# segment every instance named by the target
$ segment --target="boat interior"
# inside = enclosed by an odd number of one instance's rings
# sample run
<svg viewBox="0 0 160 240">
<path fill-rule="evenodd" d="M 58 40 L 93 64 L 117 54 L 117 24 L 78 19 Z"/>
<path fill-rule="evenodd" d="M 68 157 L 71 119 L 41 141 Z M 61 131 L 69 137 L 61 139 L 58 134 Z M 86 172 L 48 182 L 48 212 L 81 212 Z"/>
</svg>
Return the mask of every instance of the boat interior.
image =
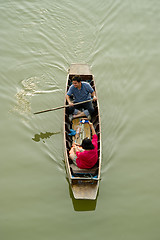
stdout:
<svg viewBox="0 0 160 240">
<path fill-rule="evenodd" d="M 82 119 L 78 118 L 72 119 L 72 116 L 70 116 L 67 114 L 67 110 L 65 113 L 65 130 L 66 144 L 68 159 L 72 178 L 91 178 L 95 179 L 99 177 L 98 175 L 99 173 L 100 150 L 100 125 L 99 113 L 97 103 L 97 101 L 96 101 L 94 102 L 93 103 L 94 109 L 95 109 L 91 119 L 92 124 L 93 123 L 96 133 L 98 137 L 98 161 L 94 167 L 90 169 L 81 169 L 76 166 L 69 157 L 69 152 L 72 146 L 72 142 L 74 141 L 74 136 L 72 136 L 70 135 L 70 131 L 71 129 L 76 130 L 80 120 Z M 89 82 L 93 89 L 95 90 L 93 75 L 80 75 L 82 79 L 82 81 L 86 81 Z M 90 127 L 87 125 L 89 124 L 84 124 L 83 133 L 85 137 L 91 137 Z M 73 75 L 69 75 L 67 89 L 67 91 L 69 87 L 72 83 L 71 84 Z"/>
</svg>

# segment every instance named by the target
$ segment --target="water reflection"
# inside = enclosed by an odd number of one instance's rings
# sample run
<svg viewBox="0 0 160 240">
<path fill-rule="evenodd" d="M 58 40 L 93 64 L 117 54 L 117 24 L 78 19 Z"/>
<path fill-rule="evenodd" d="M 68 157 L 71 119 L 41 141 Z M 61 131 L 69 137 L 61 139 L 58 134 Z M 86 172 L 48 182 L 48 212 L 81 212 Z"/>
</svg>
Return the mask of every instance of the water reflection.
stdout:
<svg viewBox="0 0 160 240">
<path fill-rule="evenodd" d="M 50 132 L 42 133 L 42 132 L 39 134 L 35 134 L 33 138 L 31 139 L 33 140 L 37 142 L 38 142 L 42 139 L 47 139 L 51 137 L 53 135 L 59 134 L 61 132 Z"/>
</svg>

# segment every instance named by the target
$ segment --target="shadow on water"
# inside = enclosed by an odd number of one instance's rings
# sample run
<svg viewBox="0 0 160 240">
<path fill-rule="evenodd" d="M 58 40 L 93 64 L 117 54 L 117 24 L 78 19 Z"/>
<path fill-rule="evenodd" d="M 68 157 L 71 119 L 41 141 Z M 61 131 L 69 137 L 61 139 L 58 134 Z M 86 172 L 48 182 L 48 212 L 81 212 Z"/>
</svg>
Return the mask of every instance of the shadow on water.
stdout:
<svg viewBox="0 0 160 240">
<path fill-rule="evenodd" d="M 69 185 L 69 190 L 70 196 L 72 200 L 73 206 L 75 211 L 94 211 L 96 208 L 97 200 L 99 193 L 99 189 L 98 191 L 96 200 L 76 200 L 74 197 L 69 183 L 68 180 L 67 181 Z"/>
<path fill-rule="evenodd" d="M 50 136 L 58 134 L 61 132 L 56 132 L 52 133 L 50 132 L 42 133 L 42 132 L 39 134 L 35 134 L 33 138 L 31 139 L 33 140 L 37 142 L 38 142 L 42 139 L 46 139 L 52 137 Z"/>
</svg>

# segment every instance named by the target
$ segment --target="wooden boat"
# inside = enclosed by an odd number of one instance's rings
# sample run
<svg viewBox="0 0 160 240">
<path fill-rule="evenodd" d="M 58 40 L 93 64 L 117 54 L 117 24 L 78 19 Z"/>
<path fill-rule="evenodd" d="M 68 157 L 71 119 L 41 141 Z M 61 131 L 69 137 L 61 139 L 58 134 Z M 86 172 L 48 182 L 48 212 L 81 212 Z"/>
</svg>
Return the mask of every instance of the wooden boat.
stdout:
<svg viewBox="0 0 160 240">
<path fill-rule="evenodd" d="M 77 118 L 71 120 L 70 116 L 67 113 L 67 108 L 64 109 L 64 149 L 65 163 L 67 175 L 73 193 L 74 199 L 84 199 L 95 200 L 97 196 L 99 186 L 101 167 L 101 128 L 99 108 L 99 104 L 97 99 L 93 104 L 95 110 L 91 120 L 93 124 L 97 134 L 98 138 L 98 161 L 94 167 L 90 169 L 79 169 L 69 158 L 69 152 L 72 145 L 72 141 L 74 140 L 74 136 L 70 136 L 70 129 L 76 130 L 80 120 L 81 119 Z M 76 75 L 81 75 L 82 81 L 86 81 L 90 83 L 92 87 L 95 91 L 97 96 L 96 88 L 95 83 L 94 77 L 91 73 L 89 66 L 86 64 L 72 64 L 68 72 L 66 87 L 66 93 L 70 85 L 71 85 L 71 81 L 72 77 Z M 83 124 L 83 133 L 85 137 L 91 137 L 91 133 L 90 128 L 88 124 Z M 64 104 L 67 104 L 66 99 Z"/>
</svg>

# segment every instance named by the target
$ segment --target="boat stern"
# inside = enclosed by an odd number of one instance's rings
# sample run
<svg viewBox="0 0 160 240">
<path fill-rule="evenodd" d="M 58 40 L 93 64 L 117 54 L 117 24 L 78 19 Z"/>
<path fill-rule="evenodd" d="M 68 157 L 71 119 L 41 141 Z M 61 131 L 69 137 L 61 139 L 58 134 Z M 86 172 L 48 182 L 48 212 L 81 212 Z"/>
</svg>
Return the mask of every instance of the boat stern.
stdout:
<svg viewBox="0 0 160 240">
<path fill-rule="evenodd" d="M 83 200 L 81 199 L 90 200 L 94 200 L 96 199 L 99 185 L 99 181 L 90 179 L 88 180 L 83 180 L 79 179 L 81 180 L 72 181 L 71 186 L 73 194 L 75 199 L 79 199 Z"/>
</svg>

